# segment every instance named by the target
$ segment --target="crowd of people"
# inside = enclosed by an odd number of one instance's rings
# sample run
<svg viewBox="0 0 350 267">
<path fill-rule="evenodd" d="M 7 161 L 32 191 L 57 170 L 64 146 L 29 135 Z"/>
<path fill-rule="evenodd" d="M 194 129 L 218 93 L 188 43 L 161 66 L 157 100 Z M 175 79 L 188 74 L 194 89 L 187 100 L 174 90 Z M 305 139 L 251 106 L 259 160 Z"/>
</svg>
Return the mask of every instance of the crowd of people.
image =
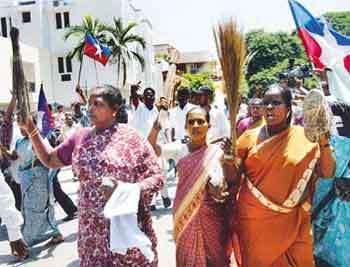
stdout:
<svg viewBox="0 0 350 267">
<path fill-rule="evenodd" d="M 26 258 L 32 246 L 49 239 L 49 245 L 57 245 L 65 240 L 57 225 L 54 208 L 54 198 L 67 214 L 66 221 L 79 217 L 78 244 L 80 267 L 122 266 L 158 266 L 156 233 L 152 226 L 151 212 L 158 208 L 155 200 L 159 191 L 165 208 L 171 208 L 173 215 L 173 235 L 176 245 L 176 266 L 181 267 L 329 267 L 350 267 L 350 258 L 347 249 L 350 239 L 350 183 L 349 154 L 350 142 L 349 105 L 338 101 L 329 95 L 327 75 L 319 70 L 322 91 L 329 107 L 322 107 L 325 112 L 332 111 L 335 123 L 315 141 L 310 141 L 305 133 L 302 111 L 303 100 L 310 97 L 298 78 L 293 89 L 284 79 L 264 90 L 259 86 L 251 99 L 241 101 L 236 122 L 232 122 L 226 107 L 218 107 L 213 102 L 215 95 L 209 86 L 204 85 L 196 90 L 184 87 L 177 88 L 175 104 L 164 98 L 156 99 L 156 90 L 147 87 L 141 92 L 140 84 L 131 86 L 129 102 L 125 101 L 119 89 L 109 85 L 92 88 L 88 97 L 77 87 L 79 102 L 73 104 L 70 112 L 61 105 L 56 106 L 55 127 L 46 138 L 40 134 L 40 118 L 33 116 L 17 124 L 13 120 L 16 98 L 12 99 L 7 111 L 2 113 L 0 119 L 1 162 L 2 172 L 0 180 L 0 216 L 7 227 L 12 253 L 22 259 Z M 77 206 L 63 191 L 57 177 L 59 170 L 70 165 L 80 186 Z M 171 168 L 178 180 L 175 198 L 172 204 L 167 189 L 167 178 Z M 236 144 L 231 143 L 231 123 L 236 125 L 238 139 Z M 106 216 L 106 206 L 113 206 L 113 214 Z M 12 135 L 15 127 L 20 129 L 21 136 Z M 113 230 L 123 236 L 115 237 Z"/>
</svg>

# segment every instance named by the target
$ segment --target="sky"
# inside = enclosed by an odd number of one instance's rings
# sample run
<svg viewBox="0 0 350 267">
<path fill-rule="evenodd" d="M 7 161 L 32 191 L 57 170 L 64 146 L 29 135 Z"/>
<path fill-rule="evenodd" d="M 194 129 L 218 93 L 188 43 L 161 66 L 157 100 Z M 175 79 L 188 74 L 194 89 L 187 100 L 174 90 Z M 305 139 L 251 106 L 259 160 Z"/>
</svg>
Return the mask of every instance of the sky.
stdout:
<svg viewBox="0 0 350 267">
<path fill-rule="evenodd" d="M 229 16 L 236 18 L 241 26 L 247 31 L 254 29 L 263 29 L 266 31 L 291 30 L 295 27 L 287 0 L 133 0 L 139 8 L 140 7 L 152 23 L 155 34 L 155 38 L 156 43 L 170 43 L 182 51 L 215 50 L 215 45 L 212 36 L 212 27 L 220 17 Z M 299 0 L 314 16 L 318 16 L 328 11 L 350 11 L 350 0 Z"/>
</svg>

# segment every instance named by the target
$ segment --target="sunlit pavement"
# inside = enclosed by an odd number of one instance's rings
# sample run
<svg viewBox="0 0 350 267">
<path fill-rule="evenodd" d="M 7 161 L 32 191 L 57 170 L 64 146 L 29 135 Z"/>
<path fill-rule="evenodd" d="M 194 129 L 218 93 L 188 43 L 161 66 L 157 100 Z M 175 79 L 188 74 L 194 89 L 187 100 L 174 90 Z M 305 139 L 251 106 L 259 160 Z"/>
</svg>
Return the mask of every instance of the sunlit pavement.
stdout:
<svg viewBox="0 0 350 267">
<path fill-rule="evenodd" d="M 14 257 L 10 256 L 10 249 L 5 228 L 3 225 L 0 230 L 0 266 L 27 267 L 79 267 L 79 262 L 77 252 L 77 234 L 78 224 L 77 219 L 69 222 L 63 222 L 62 220 L 66 215 L 59 205 L 56 203 L 56 217 L 58 220 L 59 227 L 65 238 L 65 242 L 53 247 L 47 247 L 44 242 L 33 248 L 31 252 L 30 258 L 23 262 L 16 262 Z M 153 221 L 158 239 L 159 267 L 175 267 L 175 246 L 172 237 L 172 223 L 171 210 L 163 208 L 162 200 L 159 195 L 157 202 L 157 210 L 153 212 Z M 73 181 L 73 176 L 70 169 L 66 169 L 60 172 L 59 180 L 63 189 L 72 199 L 76 201 L 77 194 L 78 182 Z M 169 196 L 173 199 L 175 192 L 176 181 L 173 176 L 168 180 L 169 190 Z"/>
</svg>

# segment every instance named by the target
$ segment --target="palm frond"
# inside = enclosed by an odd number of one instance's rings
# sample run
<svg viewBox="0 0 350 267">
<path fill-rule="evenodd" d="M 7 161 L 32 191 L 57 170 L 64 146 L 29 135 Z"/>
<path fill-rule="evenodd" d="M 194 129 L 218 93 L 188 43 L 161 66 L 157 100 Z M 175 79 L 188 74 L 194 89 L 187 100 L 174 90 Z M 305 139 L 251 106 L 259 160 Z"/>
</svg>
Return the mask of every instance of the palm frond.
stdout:
<svg viewBox="0 0 350 267">
<path fill-rule="evenodd" d="M 144 57 L 136 52 L 132 51 L 131 50 L 132 57 L 140 64 L 142 71 L 144 71 L 145 65 L 145 61 Z"/>
</svg>

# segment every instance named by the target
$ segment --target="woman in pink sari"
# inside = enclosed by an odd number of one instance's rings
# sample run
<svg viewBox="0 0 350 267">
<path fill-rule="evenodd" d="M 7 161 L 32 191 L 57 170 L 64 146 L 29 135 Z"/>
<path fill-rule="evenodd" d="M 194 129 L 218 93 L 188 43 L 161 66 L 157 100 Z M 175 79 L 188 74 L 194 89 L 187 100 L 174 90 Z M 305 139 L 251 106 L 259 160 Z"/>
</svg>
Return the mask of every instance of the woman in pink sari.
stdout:
<svg viewBox="0 0 350 267">
<path fill-rule="evenodd" d="M 160 189 L 163 183 L 163 176 L 152 148 L 132 129 L 125 125 L 115 123 L 119 108 L 122 103 L 122 97 L 119 90 L 110 86 L 103 86 L 95 89 L 90 96 L 89 103 L 89 110 L 91 121 L 94 127 L 82 129 L 52 151 L 45 146 L 33 123 L 29 121 L 24 125 L 30 137 L 37 155 L 44 164 L 51 168 L 60 168 L 64 166 L 71 165 L 80 182 L 79 193 L 79 216 L 78 249 L 81 267 L 152 267 L 157 266 L 156 241 L 155 233 L 152 227 L 150 204 L 153 194 Z M 141 192 L 138 213 L 138 225 L 150 240 L 155 257 L 152 262 L 142 254 L 139 248 L 128 248 L 125 254 L 113 253 L 110 249 L 110 232 L 109 228 L 110 222 L 102 215 L 107 199 L 102 181 L 110 178 L 116 189 L 118 182 L 131 183 L 136 183 L 140 184 Z"/>
<path fill-rule="evenodd" d="M 159 125 L 155 124 L 148 139 L 158 155 L 168 159 L 173 159 L 177 162 L 178 178 L 178 184 L 173 208 L 174 228 L 173 234 L 176 244 L 176 265 L 179 267 L 224 267 L 229 266 L 229 258 L 227 254 L 228 232 L 228 217 L 226 213 L 225 204 L 228 193 L 226 192 L 227 187 L 224 181 L 224 177 L 229 166 L 224 163 L 222 167 L 223 150 L 217 145 L 207 145 L 206 139 L 208 130 L 210 126 L 208 113 L 204 109 L 197 107 L 192 109 L 187 113 L 186 124 L 186 129 L 190 138 L 189 142 L 178 141 L 160 146 L 156 146 L 156 141 L 159 130 Z"/>
</svg>

